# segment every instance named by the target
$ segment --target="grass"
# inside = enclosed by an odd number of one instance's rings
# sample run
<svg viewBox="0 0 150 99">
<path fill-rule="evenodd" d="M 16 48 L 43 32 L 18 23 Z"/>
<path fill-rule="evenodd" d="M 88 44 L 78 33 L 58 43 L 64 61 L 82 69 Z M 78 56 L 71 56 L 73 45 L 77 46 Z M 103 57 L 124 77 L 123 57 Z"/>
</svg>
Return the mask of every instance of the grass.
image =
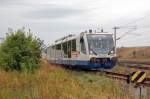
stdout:
<svg viewBox="0 0 150 99">
<path fill-rule="evenodd" d="M 84 71 L 73 71 L 64 69 L 60 67 L 49 65 L 48 63 L 44 62 L 43 61 L 43 66 L 32 74 L 28 74 L 23 72 L 22 73 L 14 71 L 4 72 L 6 71 L 0 70 L 0 99 L 132 99 L 132 98 L 128 93 L 128 92 L 123 86 L 124 83 L 122 82 L 112 80 L 103 76 L 82 72 Z"/>
</svg>

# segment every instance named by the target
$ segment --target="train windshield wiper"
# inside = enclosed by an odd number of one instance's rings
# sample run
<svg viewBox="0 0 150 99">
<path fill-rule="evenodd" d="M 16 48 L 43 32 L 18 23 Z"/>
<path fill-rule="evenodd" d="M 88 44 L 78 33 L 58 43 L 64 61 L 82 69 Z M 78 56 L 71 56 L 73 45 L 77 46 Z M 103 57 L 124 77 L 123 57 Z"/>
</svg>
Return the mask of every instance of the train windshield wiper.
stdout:
<svg viewBox="0 0 150 99">
<path fill-rule="evenodd" d="M 92 48 L 90 48 L 95 55 L 97 55 L 97 52 Z"/>
<path fill-rule="evenodd" d="M 111 52 L 112 50 L 113 52 L 114 47 L 112 47 L 108 52 L 108 56 Z"/>
</svg>

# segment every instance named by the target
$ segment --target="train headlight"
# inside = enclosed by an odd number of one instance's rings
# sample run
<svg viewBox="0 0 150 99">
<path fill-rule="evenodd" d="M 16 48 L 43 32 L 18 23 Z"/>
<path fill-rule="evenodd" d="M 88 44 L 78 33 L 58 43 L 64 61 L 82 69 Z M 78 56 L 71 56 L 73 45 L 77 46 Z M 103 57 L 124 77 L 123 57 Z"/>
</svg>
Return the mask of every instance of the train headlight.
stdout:
<svg viewBox="0 0 150 99">
<path fill-rule="evenodd" d="M 111 54 L 115 53 L 113 52 L 115 51 L 110 51 Z"/>
<path fill-rule="evenodd" d="M 93 54 L 93 51 L 91 49 L 90 54 Z"/>
</svg>

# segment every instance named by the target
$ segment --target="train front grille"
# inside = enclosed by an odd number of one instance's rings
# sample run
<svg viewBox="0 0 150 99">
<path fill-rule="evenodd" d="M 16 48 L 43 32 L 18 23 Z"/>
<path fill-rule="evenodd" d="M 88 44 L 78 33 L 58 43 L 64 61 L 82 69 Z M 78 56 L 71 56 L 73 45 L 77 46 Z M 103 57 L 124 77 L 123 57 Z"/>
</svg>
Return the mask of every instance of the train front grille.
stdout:
<svg viewBox="0 0 150 99">
<path fill-rule="evenodd" d="M 95 63 L 104 64 L 108 63 L 110 60 L 110 58 L 96 58 L 96 59 Z"/>
</svg>

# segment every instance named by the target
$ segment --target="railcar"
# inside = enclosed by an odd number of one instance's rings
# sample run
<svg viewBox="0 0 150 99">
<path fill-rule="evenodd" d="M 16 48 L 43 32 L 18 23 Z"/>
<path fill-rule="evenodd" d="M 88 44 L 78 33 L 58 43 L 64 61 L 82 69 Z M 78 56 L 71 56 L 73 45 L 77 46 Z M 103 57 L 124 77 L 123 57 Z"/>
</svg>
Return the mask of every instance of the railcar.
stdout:
<svg viewBox="0 0 150 99">
<path fill-rule="evenodd" d="M 116 54 L 116 50 L 114 36 L 112 33 L 100 32 L 94 32 L 93 34 L 92 30 L 89 30 L 89 32 L 83 32 L 78 35 L 72 35 L 72 34 L 59 39 L 54 42 L 54 44 L 53 44 L 47 48 L 46 52 L 49 63 L 62 65 L 76 68 L 87 69 L 109 69 L 113 68 L 115 66 L 117 59 Z"/>
<path fill-rule="evenodd" d="M 5 39 L 0 37 L 0 42 L 1 44 L 4 40 Z"/>
</svg>

